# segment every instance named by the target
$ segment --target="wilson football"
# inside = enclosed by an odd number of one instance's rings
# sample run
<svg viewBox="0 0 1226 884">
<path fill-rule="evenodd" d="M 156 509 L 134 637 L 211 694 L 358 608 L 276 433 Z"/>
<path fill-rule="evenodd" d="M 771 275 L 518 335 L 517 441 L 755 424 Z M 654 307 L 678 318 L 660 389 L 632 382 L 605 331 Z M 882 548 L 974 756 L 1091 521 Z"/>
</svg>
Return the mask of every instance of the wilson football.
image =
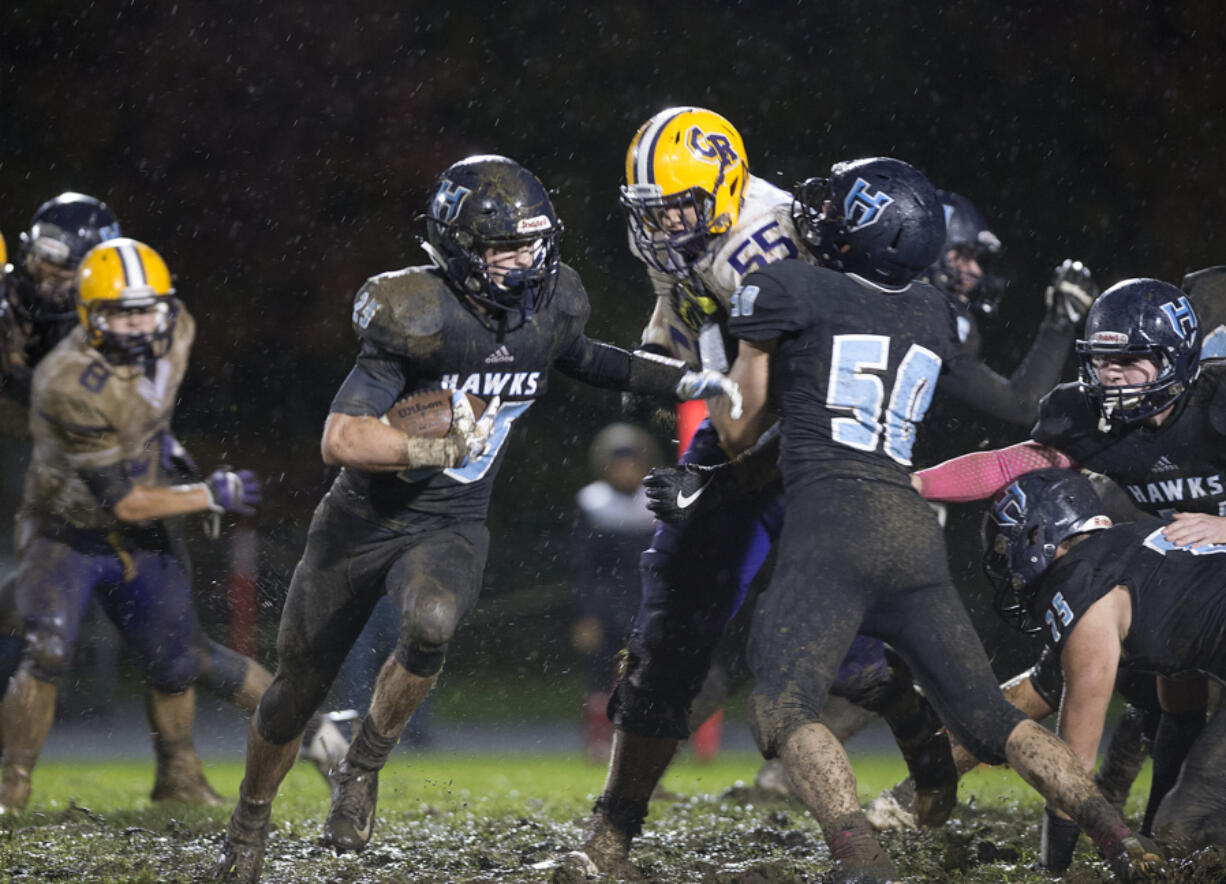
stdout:
<svg viewBox="0 0 1226 884">
<path fill-rule="evenodd" d="M 410 436 L 424 438 L 442 438 L 450 430 L 452 422 L 452 391 L 445 389 L 421 390 L 407 395 L 394 403 L 382 420 Z M 475 417 L 480 418 L 485 409 L 487 402 L 471 394 L 466 394 Z"/>
</svg>

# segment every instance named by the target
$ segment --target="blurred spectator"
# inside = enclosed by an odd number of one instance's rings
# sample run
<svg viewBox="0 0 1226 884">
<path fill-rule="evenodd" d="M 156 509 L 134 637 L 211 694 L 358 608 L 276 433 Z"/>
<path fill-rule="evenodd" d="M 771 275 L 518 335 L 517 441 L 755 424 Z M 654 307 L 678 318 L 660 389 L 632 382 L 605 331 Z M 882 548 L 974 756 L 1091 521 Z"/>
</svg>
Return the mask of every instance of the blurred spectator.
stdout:
<svg viewBox="0 0 1226 884">
<path fill-rule="evenodd" d="M 608 758 L 612 729 L 606 710 L 617 657 L 639 603 L 638 560 L 651 541 L 653 523 L 640 482 L 649 469 L 661 463 L 660 447 L 644 429 L 627 423 L 614 423 L 599 431 L 589 449 L 589 466 L 595 479 L 576 494 L 576 512 L 572 542 L 572 584 L 576 598 L 577 617 L 571 629 L 572 646 L 587 660 L 588 691 L 583 710 L 583 734 L 587 753 L 594 761 L 603 762 Z"/>
</svg>

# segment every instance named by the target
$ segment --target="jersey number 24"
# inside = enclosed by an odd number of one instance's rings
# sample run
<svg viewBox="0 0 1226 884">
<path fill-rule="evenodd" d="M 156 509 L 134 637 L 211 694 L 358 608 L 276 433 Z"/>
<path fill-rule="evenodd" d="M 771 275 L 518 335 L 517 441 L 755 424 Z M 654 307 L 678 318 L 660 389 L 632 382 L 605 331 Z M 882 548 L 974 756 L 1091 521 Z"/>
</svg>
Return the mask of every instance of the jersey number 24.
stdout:
<svg viewBox="0 0 1226 884">
<path fill-rule="evenodd" d="M 859 450 L 874 452 L 880 444 L 884 453 L 899 464 L 910 466 L 916 426 L 922 419 L 931 402 L 942 361 L 934 352 L 913 343 L 897 367 L 891 390 L 887 391 L 884 373 L 889 365 L 891 338 L 879 335 L 848 334 L 834 336 L 826 404 L 830 409 L 850 411 L 851 416 L 832 418 L 832 438 L 840 443 Z"/>
</svg>

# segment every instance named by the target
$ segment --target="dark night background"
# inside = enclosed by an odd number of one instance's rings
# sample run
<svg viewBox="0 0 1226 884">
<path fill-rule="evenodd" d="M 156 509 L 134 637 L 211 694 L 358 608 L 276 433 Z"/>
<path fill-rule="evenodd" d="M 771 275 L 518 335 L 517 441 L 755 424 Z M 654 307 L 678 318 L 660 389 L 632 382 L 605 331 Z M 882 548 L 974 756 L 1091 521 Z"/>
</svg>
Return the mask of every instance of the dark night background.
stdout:
<svg viewBox="0 0 1226 884">
<path fill-rule="evenodd" d="M 422 261 L 414 220 L 437 173 L 470 152 L 498 152 L 517 158 L 544 180 L 567 227 L 563 256 L 581 272 L 592 300 L 591 336 L 633 346 L 652 305 L 644 272 L 628 254 L 617 196 L 626 145 L 640 123 L 663 106 L 694 103 L 720 111 L 741 129 L 754 172 L 786 187 L 841 160 L 878 153 L 904 157 L 939 185 L 966 194 L 983 209 L 1006 246 L 994 269 L 1012 278 L 1005 320 L 990 349 L 1003 368 L 1025 347 L 1042 311 L 1040 294 L 1052 267 L 1066 256 L 1085 260 L 1104 284 L 1139 274 L 1177 282 L 1189 270 L 1226 260 L 1219 233 L 1226 177 L 1226 16 L 1217 0 L 1165 4 L 1126 0 L 1100 2 L 798 3 L 482 3 L 300 2 L 18 3 L 6 10 L 0 32 L 0 225 L 12 252 L 35 207 L 63 189 L 80 190 L 107 199 L 129 235 L 147 241 L 164 255 L 200 331 L 177 419 L 178 431 L 204 467 L 222 461 L 255 468 L 268 478 L 267 504 L 260 514 L 266 659 L 271 630 L 313 506 L 331 478 L 318 457 L 318 437 L 330 401 L 357 351 L 349 323 L 349 301 L 366 276 Z M 586 481 L 586 447 L 597 427 L 617 416 L 617 398 L 557 379 L 554 394 L 523 422 L 496 491 L 487 599 L 463 647 L 501 645 L 517 665 L 539 670 L 565 658 L 565 531 L 573 492 Z M 218 553 L 201 552 L 202 595 L 219 575 Z M 558 611 L 538 650 L 527 621 Z"/>
</svg>

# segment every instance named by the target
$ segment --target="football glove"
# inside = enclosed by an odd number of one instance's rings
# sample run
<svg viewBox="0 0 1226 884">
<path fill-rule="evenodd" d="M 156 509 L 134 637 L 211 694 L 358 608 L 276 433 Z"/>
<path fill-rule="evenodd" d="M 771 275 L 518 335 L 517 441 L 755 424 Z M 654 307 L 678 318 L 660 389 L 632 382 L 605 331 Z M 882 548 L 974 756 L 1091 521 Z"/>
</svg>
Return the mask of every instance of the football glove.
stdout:
<svg viewBox="0 0 1226 884">
<path fill-rule="evenodd" d="M 454 466 L 460 467 L 482 456 L 486 451 L 492 431 L 495 417 L 501 405 L 500 398 L 496 396 L 489 402 L 480 420 L 476 419 L 466 394 L 457 390 L 452 393 L 452 424 L 445 438 L 452 448 Z"/>
<path fill-rule="evenodd" d="M 695 332 L 701 331 L 705 325 L 722 317 L 723 309 L 718 301 L 708 293 L 700 280 L 688 277 L 675 283 L 670 290 L 670 304 L 674 312 L 683 323 Z"/>
<path fill-rule="evenodd" d="M 728 397 L 730 404 L 730 417 L 735 420 L 740 418 L 743 412 L 741 391 L 737 383 L 719 372 L 708 370 L 686 371 L 676 386 L 676 396 L 683 401 L 698 399 L 708 399 L 723 395 Z"/>
<path fill-rule="evenodd" d="M 1080 261 L 1066 258 L 1054 271 L 1050 283 L 1045 292 L 1045 301 L 1050 316 L 1072 324 L 1077 324 L 1084 318 L 1090 306 L 1099 294 L 1099 288 L 1093 279 L 1090 270 Z"/>
<path fill-rule="evenodd" d="M 243 515 L 250 515 L 254 513 L 254 505 L 260 502 L 262 498 L 260 482 L 252 470 L 234 470 L 222 468 L 214 471 L 207 480 L 203 483 L 210 497 L 209 510 L 215 513 L 231 512 Z"/>
<path fill-rule="evenodd" d="M 718 471 L 715 467 L 692 464 L 680 464 L 676 466 L 653 468 L 642 481 L 648 500 L 647 507 L 661 520 L 676 523 L 683 522 L 694 516 L 717 508 L 722 495 Z"/>
<path fill-rule="evenodd" d="M 160 447 L 160 469 L 164 476 L 174 478 L 193 479 L 199 475 L 199 468 L 194 460 L 182 444 L 173 436 L 169 430 L 163 430 L 158 435 Z"/>
</svg>

